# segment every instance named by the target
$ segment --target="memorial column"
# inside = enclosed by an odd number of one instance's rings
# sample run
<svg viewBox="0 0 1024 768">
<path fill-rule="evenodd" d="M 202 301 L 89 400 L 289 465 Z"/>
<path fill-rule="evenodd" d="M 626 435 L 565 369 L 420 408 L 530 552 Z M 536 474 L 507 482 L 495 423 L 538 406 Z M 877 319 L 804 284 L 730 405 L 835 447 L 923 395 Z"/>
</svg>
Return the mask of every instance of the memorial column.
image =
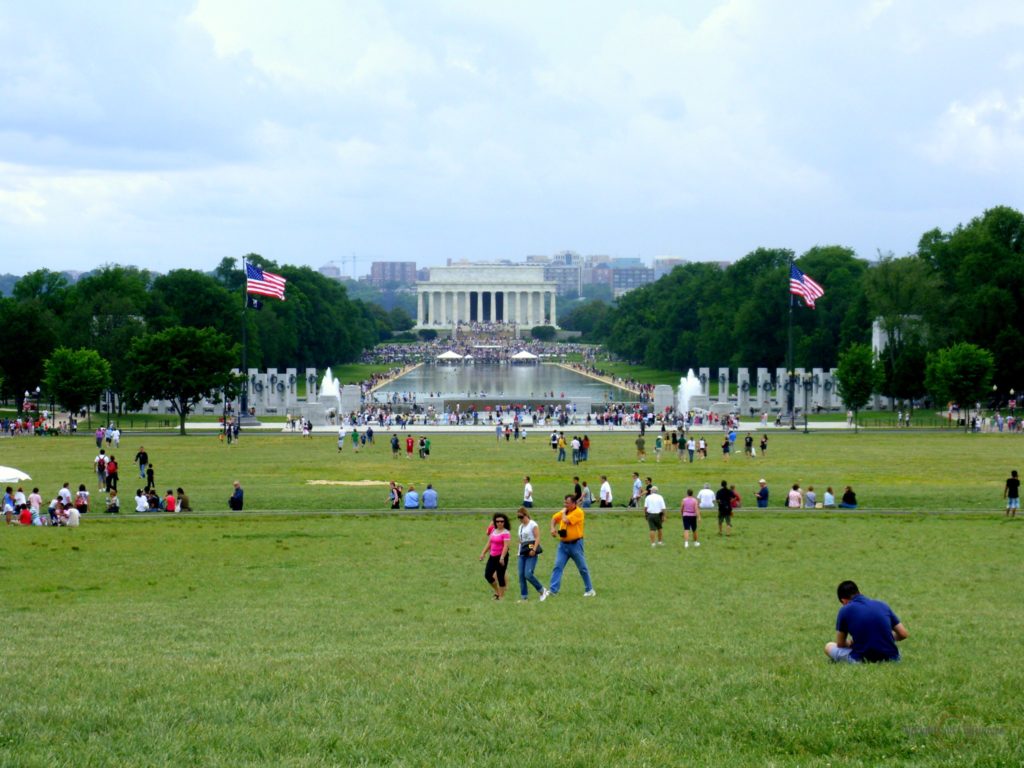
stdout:
<svg viewBox="0 0 1024 768">
<path fill-rule="evenodd" d="M 417 326 L 422 326 L 424 321 L 423 314 L 424 308 L 423 295 L 422 291 L 417 291 Z"/>
<path fill-rule="evenodd" d="M 430 325 L 437 325 L 437 291 L 431 291 L 430 296 Z"/>
<path fill-rule="evenodd" d="M 550 324 L 552 326 L 557 326 L 556 304 L 557 294 L 555 291 L 552 291 L 551 296 Z"/>
</svg>

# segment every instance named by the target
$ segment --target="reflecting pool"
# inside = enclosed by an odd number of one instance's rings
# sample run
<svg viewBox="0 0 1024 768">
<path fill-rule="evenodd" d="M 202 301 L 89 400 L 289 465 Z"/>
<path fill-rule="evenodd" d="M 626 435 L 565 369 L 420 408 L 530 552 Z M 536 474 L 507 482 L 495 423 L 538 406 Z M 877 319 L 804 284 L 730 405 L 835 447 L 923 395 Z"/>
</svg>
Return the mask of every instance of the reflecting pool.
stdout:
<svg viewBox="0 0 1024 768">
<path fill-rule="evenodd" d="M 498 398 L 521 399 L 544 397 L 544 393 L 554 392 L 554 397 L 569 396 L 591 397 L 594 402 L 608 400 L 619 401 L 636 399 L 635 394 L 554 364 L 518 365 L 503 363 L 483 363 L 467 365 L 424 365 L 382 386 L 376 393 L 415 393 L 418 399 L 429 396 L 448 398 Z"/>
</svg>

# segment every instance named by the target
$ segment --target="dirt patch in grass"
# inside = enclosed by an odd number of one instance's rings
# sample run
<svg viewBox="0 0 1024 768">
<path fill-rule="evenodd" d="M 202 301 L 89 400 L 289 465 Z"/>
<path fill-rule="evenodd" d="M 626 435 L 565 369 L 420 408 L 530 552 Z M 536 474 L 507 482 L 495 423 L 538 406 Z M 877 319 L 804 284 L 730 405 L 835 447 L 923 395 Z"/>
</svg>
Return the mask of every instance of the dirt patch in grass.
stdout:
<svg viewBox="0 0 1024 768">
<path fill-rule="evenodd" d="M 388 481 L 370 480 L 365 480 L 353 481 L 331 480 L 307 480 L 307 484 L 312 485 L 329 485 L 352 486 L 381 486 L 388 485 Z"/>
</svg>

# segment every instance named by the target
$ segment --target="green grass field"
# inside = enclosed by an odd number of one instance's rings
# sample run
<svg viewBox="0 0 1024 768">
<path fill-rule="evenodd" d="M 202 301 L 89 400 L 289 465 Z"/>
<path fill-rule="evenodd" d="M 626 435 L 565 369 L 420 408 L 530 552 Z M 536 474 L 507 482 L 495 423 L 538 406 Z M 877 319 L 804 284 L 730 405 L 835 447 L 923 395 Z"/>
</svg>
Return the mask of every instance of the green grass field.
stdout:
<svg viewBox="0 0 1024 768">
<path fill-rule="evenodd" d="M 668 517 L 668 547 L 651 550 L 642 516 L 622 509 L 588 515 L 587 553 L 598 596 L 587 601 L 571 564 L 559 597 L 519 604 L 513 575 L 507 601 L 492 601 L 478 560 L 489 509 L 515 509 L 524 472 L 532 474 L 542 519 L 569 486 L 574 466 L 557 463 L 536 429 L 526 444 L 495 444 L 493 435 L 434 435 L 430 460 L 392 460 L 386 445 L 338 457 L 333 439 L 248 435 L 231 448 L 210 437 L 126 437 L 122 443 L 123 488 L 132 487 L 130 459 L 142 441 L 154 460 L 160 487 L 186 486 L 198 511 L 194 516 L 89 515 L 80 529 L 5 527 L 0 538 L 0 564 L 6 586 L 0 612 L 7 642 L 0 668 L 0 765 L 408 766 L 793 765 L 1019 765 L 1024 760 L 1018 698 L 1024 679 L 1015 644 L 1024 615 L 1017 592 L 1024 526 L 1002 518 L 1001 483 L 1021 455 L 1016 435 L 772 433 L 768 457 L 681 465 L 673 461 L 635 463 L 631 434 L 593 433 L 592 457 L 579 474 L 596 486 L 603 471 L 622 500 L 633 468 L 654 477 L 674 509 L 685 486 L 726 478 L 748 496 L 759 475 L 768 476 L 775 496 L 771 511 L 740 511 L 733 538 L 718 538 L 705 518 L 701 550 L 682 550 L 678 516 Z M 846 577 L 892 605 L 910 631 L 901 664 L 840 668 L 827 663 L 820 647 L 834 636 L 835 584 Z M 0 440 L 0 462 L 31 472 L 49 499 L 62 480 L 93 485 L 89 439 Z M 777 506 L 792 479 L 816 486 L 854 484 L 866 508 L 905 514 L 790 513 Z M 449 515 L 392 515 L 384 510 L 385 487 L 311 485 L 310 480 L 390 480 L 436 484 Z M 249 512 L 224 512 L 232 478 L 244 482 Z M 554 545 L 541 558 L 537 574 L 547 584 Z"/>
</svg>

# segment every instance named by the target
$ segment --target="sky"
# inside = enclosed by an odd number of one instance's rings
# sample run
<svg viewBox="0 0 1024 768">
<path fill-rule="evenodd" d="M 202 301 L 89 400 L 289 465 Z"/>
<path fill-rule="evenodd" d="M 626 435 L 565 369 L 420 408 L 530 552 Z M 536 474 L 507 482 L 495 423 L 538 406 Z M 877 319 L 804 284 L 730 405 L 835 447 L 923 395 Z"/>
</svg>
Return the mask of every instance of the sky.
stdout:
<svg viewBox="0 0 1024 768">
<path fill-rule="evenodd" d="M 21 274 L 33 269 L 86 270 L 113 262 L 162 271 L 176 268 L 213 269 L 223 258 L 256 252 L 279 263 L 318 266 L 334 261 L 347 273 L 366 274 L 372 260 L 414 261 L 420 266 L 443 265 L 447 259 L 512 260 L 564 250 L 623 257 L 734 261 L 759 247 L 849 246 L 864 258 L 912 253 L 921 235 L 935 227 L 948 231 L 998 204 L 1024 209 L 1024 7 L 1020 0 L 872 0 L 553 2 L 318 0 L 163 0 L 153 3 L 0 0 L 0 271 Z"/>
</svg>

